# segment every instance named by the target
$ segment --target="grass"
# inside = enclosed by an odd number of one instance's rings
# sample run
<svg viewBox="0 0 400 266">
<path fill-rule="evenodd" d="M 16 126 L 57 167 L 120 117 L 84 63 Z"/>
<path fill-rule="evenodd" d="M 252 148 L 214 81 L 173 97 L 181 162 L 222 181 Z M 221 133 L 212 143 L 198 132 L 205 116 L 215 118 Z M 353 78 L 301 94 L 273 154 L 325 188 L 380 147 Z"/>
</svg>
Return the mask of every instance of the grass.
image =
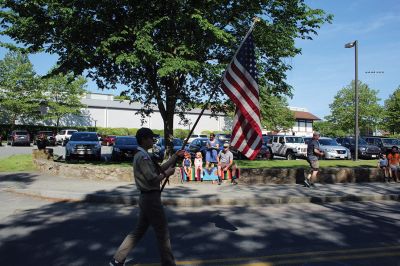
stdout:
<svg viewBox="0 0 400 266">
<path fill-rule="evenodd" d="M 29 171 L 27 172 L 35 171 L 36 169 L 33 163 L 32 159 L 32 155 L 28 154 L 22 154 L 18 155 L 12 155 L 12 156 L 0 159 L 0 172 L 24 172 Z"/>
<path fill-rule="evenodd" d="M 238 160 L 236 162 L 239 167 L 243 169 L 246 168 L 296 168 L 309 167 L 308 161 L 304 160 L 258 160 L 254 161 L 246 160 Z M 352 168 L 356 167 L 373 168 L 377 166 L 377 160 L 360 160 L 356 161 L 348 160 L 320 160 L 320 168 L 329 167 L 347 167 Z"/>
<path fill-rule="evenodd" d="M 238 167 L 243 169 L 248 168 L 298 168 L 309 167 L 309 166 L 306 160 L 259 160 L 254 161 L 244 160 L 236 160 Z M 0 159 L 0 172 L 11 172 L 34 171 L 36 170 L 32 161 L 32 155 L 28 154 L 22 155 L 14 155 L 6 158 Z M 320 160 L 320 168 L 329 167 L 347 167 L 351 168 L 355 167 L 374 168 L 377 164 L 377 160 L 361 160 L 357 161 L 347 160 Z M 132 167 L 132 163 L 128 161 L 119 163 L 111 162 L 94 162 L 76 161 L 72 164 L 89 165 L 97 165 L 101 167 L 116 167 L 121 168 Z"/>
</svg>

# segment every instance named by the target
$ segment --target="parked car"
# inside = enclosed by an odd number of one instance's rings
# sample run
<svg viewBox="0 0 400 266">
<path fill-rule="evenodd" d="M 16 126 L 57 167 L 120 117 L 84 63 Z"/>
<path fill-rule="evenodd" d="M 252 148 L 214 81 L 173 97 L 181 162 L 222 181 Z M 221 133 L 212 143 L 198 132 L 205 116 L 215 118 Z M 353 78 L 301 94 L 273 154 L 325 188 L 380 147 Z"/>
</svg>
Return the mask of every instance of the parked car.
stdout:
<svg viewBox="0 0 400 266">
<path fill-rule="evenodd" d="M 324 152 L 323 160 L 324 159 L 352 159 L 351 154 L 349 149 L 345 147 L 340 145 L 335 139 L 326 137 L 321 137 L 319 138 L 320 150 Z M 312 139 L 311 137 L 303 137 L 304 141 L 308 144 Z"/>
<path fill-rule="evenodd" d="M 115 140 L 112 151 L 111 159 L 114 161 L 118 161 L 130 159 L 131 160 L 137 151 L 138 145 L 136 138 L 137 137 L 131 136 L 119 136 L 115 138 Z"/>
<path fill-rule="evenodd" d="M 188 140 L 188 144 L 189 144 L 195 139 L 200 137 L 201 138 L 207 138 L 207 135 L 202 134 L 198 135 L 196 134 L 192 134 L 190 138 Z"/>
<path fill-rule="evenodd" d="M 163 158 L 165 153 L 165 147 L 166 143 L 164 138 L 162 137 L 160 137 L 155 144 L 153 149 L 153 153 L 157 155 L 159 158 Z M 178 138 L 174 138 L 173 141 L 173 152 L 175 152 L 181 149 L 182 149 L 183 142 L 182 140 Z"/>
<path fill-rule="evenodd" d="M 307 146 L 304 141 L 302 137 L 295 136 L 289 135 L 272 135 L 272 140 L 270 145 L 272 152 L 274 156 L 280 156 L 285 157 L 289 160 L 293 160 L 297 158 L 305 158 L 307 154 Z"/>
<path fill-rule="evenodd" d="M 103 138 L 102 137 L 102 142 L 101 144 L 106 146 L 110 146 L 114 145 L 116 138 L 116 136 L 114 135 L 111 135 L 107 136 Z"/>
<path fill-rule="evenodd" d="M 378 158 L 381 153 L 381 152 L 380 148 L 374 145 L 369 145 L 364 139 L 360 138 L 358 140 L 358 152 L 359 158 L 371 159 L 372 158 Z M 352 137 L 340 137 L 336 139 L 337 142 L 343 146 L 349 149 L 352 155 L 352 157 L 354 157 L 355 151 L 355 139 Z"/>
<path fill-rule="evenodd" d="M 268 146 L 268 138 L 267 136 L 263 136 L 263 139 L 262 146 L 257 156 L 257 159 L 268 159 L 272 160 L 273 158 L 271 147 Z M 241 152 L 237 151 L 234 147 L 230 147 L 230 151 L 231 151 L 234 157 L 234 159 L 244 160 L 247 159 Z"/>
<path fill-rule="evenodd" d="M 25 130 L 15 130 L 11 132 L 7 139 L 7 145 L 15 146 L 16 145 L 23 145 L 30 146 L 30 142 L 31 142 L 30 138 L 30 134 Z"/>
<path fill-rule="evenodd" d="M 383 137 L 375 136 L 370 136 L 362 138 L 370 145 L 374 145 L 380 148 L 382 153 L 383 153 L 387 154 L 391 152 L 393 146 L 397 146 L 400 147 L 400 142 L 398 139 L 392 138 Z"/>
<path fill-rule="evenodd" d="M 78 132 L 78 130 L 72 129 L 64 129 L 66 130 L 62 130 L 56 135 L 55 139 L 57 144 L 59 144 L 63 146 L 65 146 L 67 142 L 68 142 L 70 138 L 73 133 Z M 97 139 L 97 135 L 96 133 L 96 137 Z"/>
<path fill-rule="evenodd" d="M 38 131 L 35 136 L 33 142 L 34 145 L 38 144 L 37 143 L 38 137 L 42 134 L 44 134 L 46 136 L 47 140 L 47 145 L 50 145 L 54 146 L 56 145 L 55 136 L 53 132 L 51 131 Z"/>
<path fill-rule="evenodd" d="M 192 158 L 195 158 L 195 154 L 198 152 L 201 152 L 203 157 L 203 162 L 205 159 L 207 148 L 207 146 L 206 146 L 209 139 L 207 138 L 198 138 L 194 140 L 184 149 L 190 153 Z"/>
<path fill-rule="evenodd" d="M 85 159 L 89 158 L 94 159 L 100 161 L 101 159 L 101 146 L 97 136 L 96 132 L 74 132 L 71 136 L 68 142 L 65 147 L 65 160 L 68 161 L 73 158 L 81 158 Z"/>
<path fill-rule="evenodd" d="M 218 142 L 220 147 L 221 147 L 226 143 L 230 143 L 231 141 L 231 134 L 215 134 L 215 138 Z"/>
</svg>

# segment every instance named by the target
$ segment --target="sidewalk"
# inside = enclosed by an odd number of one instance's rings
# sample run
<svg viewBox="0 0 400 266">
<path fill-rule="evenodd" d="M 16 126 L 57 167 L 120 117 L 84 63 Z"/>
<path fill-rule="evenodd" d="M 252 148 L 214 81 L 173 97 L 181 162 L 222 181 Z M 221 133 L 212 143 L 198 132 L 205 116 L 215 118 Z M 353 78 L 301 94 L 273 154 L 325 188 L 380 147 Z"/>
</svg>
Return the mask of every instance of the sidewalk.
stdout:
<svg viewBox="0 0 400 266">
<path fill-rule="evenodd" d="M 239 185 L 232 185 L 226 182 L 220 186 L 209 183 L 185 183 L 177 185 L 167 185 L 162 195 L 164 205 L 177 206 L 230 205 L 257 206 L 268 204 L 307 203 L 320 203 L 346 201 L 400 200 L 400 183 L 358 183 L 336 184 L 318 184 L 316 189 L 306 188 L 299 184 L 293 185 L 241 185 L 239 179 Z M 0 190 L 34 197 L 38 197 L 54 201 L 69 201 L 103 203 L 115 203 L 136 205 L 139 194 L 134 184 L 126 182 L 118 182 L 78 179 L 80 178 L 66 178 L 43 175 L 39 173 L 0 173 Z"/>
</svg>

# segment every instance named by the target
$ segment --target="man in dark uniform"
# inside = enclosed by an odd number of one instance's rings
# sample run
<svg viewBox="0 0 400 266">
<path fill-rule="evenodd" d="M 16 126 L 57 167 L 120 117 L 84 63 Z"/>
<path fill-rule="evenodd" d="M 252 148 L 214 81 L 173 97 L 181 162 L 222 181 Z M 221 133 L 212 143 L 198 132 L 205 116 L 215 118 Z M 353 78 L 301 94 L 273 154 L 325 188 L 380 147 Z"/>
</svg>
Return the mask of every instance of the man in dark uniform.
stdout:
<svg viewBox="0 0 400 266">
<path fill-rule="evenodd" d="M 310 173 L 304 181 L 304 186 L 309 187 L 313 186 L 314 187 L 315 187 L 314 182 L 316 181 L 316 177 L 319 169 L 319 163 L 318 158 L 319 156 L 323 156 L 324 153 L 319 149 L 319 143 L 318 141 L 321 135 L 317 132 L 313 132 L 313 137 L 311 141 L 309 141 L 307 149 L 307 160 L 309 163 L 311 168 L 311 172 Z"/>
<path fill-rule="evenodd" d="M 157 238 L 159 251 L 161 258 L 161 265 L 176 265 L 171 247 L 167 220 L 164 211 L 161 201 L 160 183 L 163 179 L 172 175 L 175 171 L 176 158 L 184 156 L 184 150 L 177 151 L 169 160 L 159 167 L 157 167 L 147 151 L 153 147 L 155 134 L 148 128 L 142 128 L 137 131 L 136 137 L 139 144 L 138 151 L 134 156 L 133 167 L 135 182 L 137 187 L 140 192 L 139 203 L 140 208 L 138 221 L 134 230 L 127 235 L 110 262 L 110 266 L 124 265 L 124 262 L 130 251 L 136 246 L 147 230 L 149 226 L 153 227 Z"/>
</svg>

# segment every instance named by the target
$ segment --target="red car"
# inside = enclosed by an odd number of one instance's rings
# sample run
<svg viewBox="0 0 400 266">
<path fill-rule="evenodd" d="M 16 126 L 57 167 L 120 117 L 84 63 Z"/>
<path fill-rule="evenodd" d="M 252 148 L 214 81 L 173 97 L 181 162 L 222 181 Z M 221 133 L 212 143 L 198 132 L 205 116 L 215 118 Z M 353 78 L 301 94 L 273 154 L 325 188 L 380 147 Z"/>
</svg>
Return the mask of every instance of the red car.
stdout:
<svg viewBox="0 0 400 266">
<path fill-rule="evenodd" d="M 102 139 L 102 143 L 101 144 L 106 146 L 110 146 L 114 145 L 116 138 L 116 136 L 114 135 L 110 135 L 108 136 L 107 136 Z"/>
</svg>

